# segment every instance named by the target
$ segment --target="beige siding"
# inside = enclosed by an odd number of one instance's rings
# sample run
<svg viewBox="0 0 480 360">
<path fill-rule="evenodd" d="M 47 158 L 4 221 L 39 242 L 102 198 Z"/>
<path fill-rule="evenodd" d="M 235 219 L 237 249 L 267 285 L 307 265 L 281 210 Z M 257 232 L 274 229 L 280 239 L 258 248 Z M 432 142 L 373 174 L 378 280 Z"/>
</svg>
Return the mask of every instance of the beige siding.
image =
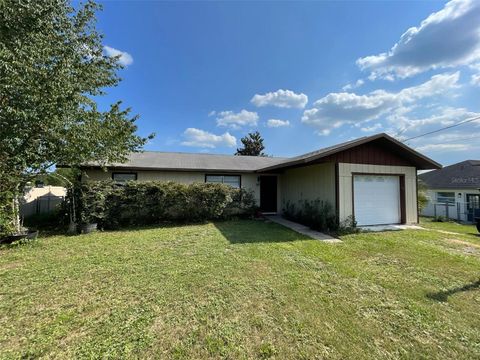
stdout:
<svg viewBox="0 0 480 360">
<path fill-rule="evenodd" d="M 329 202 L 335 209 L 335 167 L 334 163 L 325 163 L 286 170 L 281 177 L 281 202 L 282 208 L 288 202 L 295 204 L 302 200 L 311 200 L 320 199 Z"/>
<path fill-rule="evenodd" d="M 352 210 L 352 173 L 390 174 L 397 174 L 405 176 L 405 189 L 406 223 L 417 223 L 417 217 L 416 183 L 416 171 L 415 167 L 396 166 L 370 165 L 366 164 L 355 164 L 339 163 L 339 216 L 341 221 L 352 215 L 353 208 Z"/>
<path fill-rule="evenodd" d="M 165 182 L 170 181 L 187 184 L 192 183 L 201 183 L 205 182 L 205 172 L 185 172 L 163 171 L 135 171 L 137 174 L 137 181 L 160 181 Z M 257 174 L 247 173 L 243 174 L 239 174 L 241 177 L 242 188 L 253 191 L 258 206 L 260 199 L 260 193 L 259 186 L 257 183 Z M 112 180 L 112 171 L 104 171 L 100 169 L 85 170 L 83 178 L 85 181 Z M 118 172 L 123 172 L 119 170 Z"/>
</svg>

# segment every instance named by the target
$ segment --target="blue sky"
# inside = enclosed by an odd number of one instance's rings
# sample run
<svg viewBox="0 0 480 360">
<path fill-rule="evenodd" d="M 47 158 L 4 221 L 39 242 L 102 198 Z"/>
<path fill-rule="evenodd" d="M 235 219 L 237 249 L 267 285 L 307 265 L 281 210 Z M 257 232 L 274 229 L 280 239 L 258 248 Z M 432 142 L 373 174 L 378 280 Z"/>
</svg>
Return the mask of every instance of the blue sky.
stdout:
<svg viewBox="0 0 480 360">
<path fill-rule="evenodd" d="M 265 139 L 266 153 L 276 156 L 292 156 L 354 138 L 384 131 L 403 140 L 480 114 L 480 1 L 447 1 L 401 2 L 199 2 L 111 1 L 103 3 L 104 10 L 98 14 L 98 28 L 103 34 L 106 54 L 120 54 L 125 67 L 121 72 L 122 82 L 100 101 L 105 104 L 120 99 L 141 117 L 138 123 L 140 135 L 156 132 L 157 136 L 146 146 L 146 150 L 222 153 L 234 153 L 241 137 L 250 131 L 259 130 Z M 480 121 L 406 142 L 445 165 L 469 158 L 480 158 Z"/>
</svg>

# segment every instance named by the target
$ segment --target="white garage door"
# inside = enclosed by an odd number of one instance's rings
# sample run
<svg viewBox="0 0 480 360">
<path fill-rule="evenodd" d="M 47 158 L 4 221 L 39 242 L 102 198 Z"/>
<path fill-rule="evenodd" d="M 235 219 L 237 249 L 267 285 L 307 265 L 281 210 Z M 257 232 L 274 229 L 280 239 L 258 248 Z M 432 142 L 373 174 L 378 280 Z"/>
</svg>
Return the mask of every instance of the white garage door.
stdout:
<svg viewBox="0 0 480 360">
<path fill-rule="evenodd" d="M 399 176 L 354 175 L 354 215 L 358 225 L 396 224 L 401 222 L 400 195 L 400 181 Z"/>
</svg>

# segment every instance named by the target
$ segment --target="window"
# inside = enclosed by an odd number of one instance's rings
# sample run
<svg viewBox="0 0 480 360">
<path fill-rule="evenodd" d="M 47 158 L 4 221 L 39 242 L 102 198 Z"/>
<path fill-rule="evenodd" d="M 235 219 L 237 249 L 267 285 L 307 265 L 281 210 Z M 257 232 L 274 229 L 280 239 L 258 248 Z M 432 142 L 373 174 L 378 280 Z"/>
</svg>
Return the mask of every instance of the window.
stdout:
<svg viewBox="0 0 480 360">
<path fill-rule="evenodd" d="M 128 181 L 137 180 L 137 173 L 123 173 L 116 172 L 112 173 L 112 178 L 115 182 L 120 183 L 124 183 Z"/>
<path fill-rule="evenodd" d="M 437 192 L 437 202 L 441 203 L 454 204 L 455 204 L 455 193 L 453 192 Z"/>
<path fill-rule="evenodd" d="M 221 183 L 232 186 L 232 187 L 236 188 L 240 188 L 241 186 L 241 176 L 237 175 L 206 175 L 205 178 L 205 182 L 208 183 Z"/>
</svg>

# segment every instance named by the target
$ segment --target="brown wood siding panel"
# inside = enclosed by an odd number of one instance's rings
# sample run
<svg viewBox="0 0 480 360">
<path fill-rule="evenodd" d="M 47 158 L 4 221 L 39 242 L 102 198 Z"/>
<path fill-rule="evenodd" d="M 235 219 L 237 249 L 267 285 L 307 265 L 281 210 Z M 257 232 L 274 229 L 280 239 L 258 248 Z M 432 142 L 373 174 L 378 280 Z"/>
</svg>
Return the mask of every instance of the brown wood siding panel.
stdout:
<svg viewBox="0 0 480 360">
<path fill-rule="evenodd" d="M 369 164 L 378 165 L 401 166 L 411 166 L 411 162 L 392 152 L 381 144 L 368 143 L 332 155 L 321 160 L 323 162 L 337 162 L 348 163 Z"/>
</svg>

